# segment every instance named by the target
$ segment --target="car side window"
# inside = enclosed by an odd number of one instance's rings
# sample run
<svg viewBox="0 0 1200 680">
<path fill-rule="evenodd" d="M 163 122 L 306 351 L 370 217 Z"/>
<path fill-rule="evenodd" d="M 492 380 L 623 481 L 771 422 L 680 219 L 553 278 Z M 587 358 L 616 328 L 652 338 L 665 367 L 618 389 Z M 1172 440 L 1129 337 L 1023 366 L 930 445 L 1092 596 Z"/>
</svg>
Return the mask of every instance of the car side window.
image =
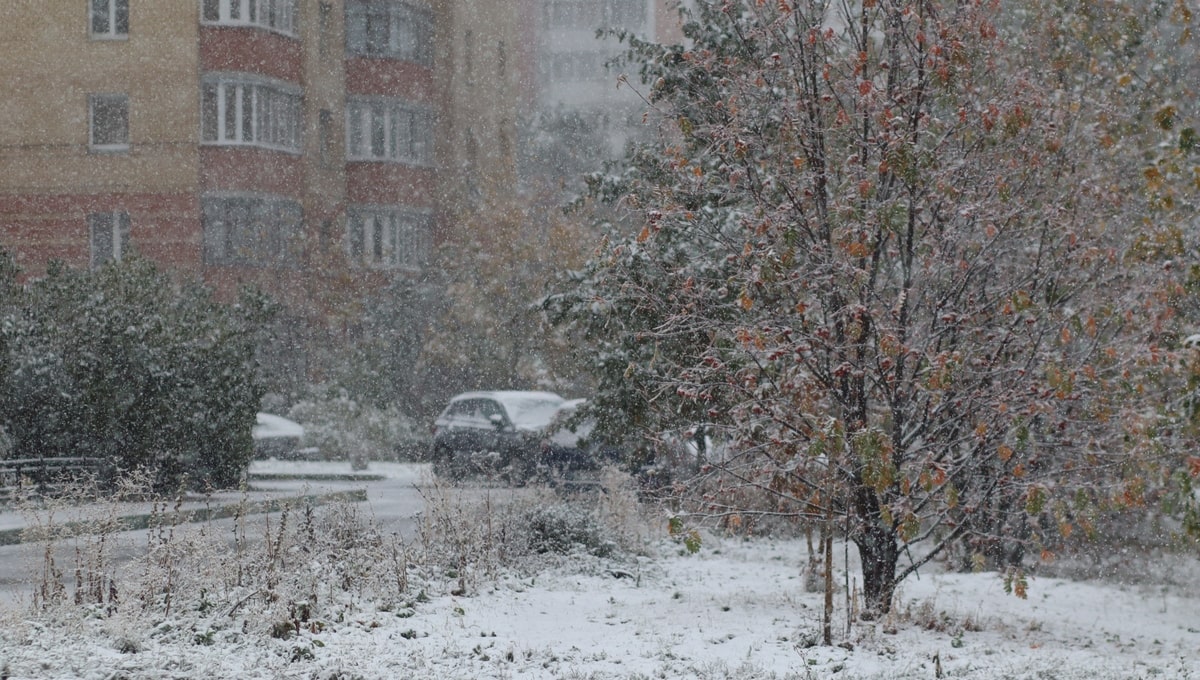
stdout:
<svg viewBox="0 0 1200 680">
<path fill-rule="evenodd" d="M 511 420 L 501 404 L 492 400 L 485 400 L 482 414 L 485 420 L 494 425 L 496 421 L 493 419 L 499 417 L 501 423 L 506 427 L 511 424 Z"/>
<path fill-rule="evenodd" d="M 458 403 L 452 418 L 455 422 L 475 428 L 489 427 L 488 415 L 495 405 L 487 399 L 466 399 Z"/>
<path fill-rule="evenodd" d="M 504 415 L 502 409 L 496 402 L 489 400 L 480 400 L 480 416 L 485 419 L 489 419 L 495 415 Z"/>
<path fill-rule="evenodd" d="M 451 408 L 447 414 L 447 418 L 451 421 L 460 425 L 467 425 L 473 427 L 477 427 L 487 420 L 481 414 L 481 404 L 482 400 L 476 399 L 466 399 L 455 403 Z"/>
</svg>

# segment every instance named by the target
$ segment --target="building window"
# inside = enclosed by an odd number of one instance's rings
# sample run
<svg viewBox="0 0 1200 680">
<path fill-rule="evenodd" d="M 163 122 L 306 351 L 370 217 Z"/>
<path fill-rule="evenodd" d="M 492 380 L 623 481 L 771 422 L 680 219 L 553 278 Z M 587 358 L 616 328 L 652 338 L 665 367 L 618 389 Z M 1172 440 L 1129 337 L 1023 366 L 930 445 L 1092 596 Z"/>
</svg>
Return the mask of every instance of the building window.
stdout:
<svg viewBox="0 0 1200 680">
<path fill-rule="evenodd" d="M 611 53 L 595 51 L 580 51 L 557 54 L 554 59 L 543 64 L 543 76 L 553 82 L 606 82 L 611 78 L 606 63 L 612 57 Z"/>
<path fill-rule="evenodd" d="M 474 85 L 474 34 L 472 30 L 468 30 L 464 31 L 462 61 L 464 66 L 463 68 L 466 78 L 467 85 Z"/>
<path fill-rule="evenodd" d="M 426 165 L 432 162 L 434 118 L 431 112 L 400 100 L 381 98 L 357 98 L 347 101 L 347 160 L 387 161 Z"/>
<path fill-rule="evenodd" d="M 432 219 L 428 213 L 391 206 L 352 206 L 347 212 L 347 253 L 352 264 L 377 269 L 420 269 L 425 262 L 429 248 Z"/>
<path fill-rule="evenodd" d="M 301 205 L 294 201 L 278 197 L 246 196 L 206 196 L 201 199 L 205 264 L 259 267 L 291 267 L 299 264 L 298 251 L 303 214 Z"/>
<path fill-rule="evenodd" d="M 332 30 L 331 24 L 333 12 L 333 7 L 331 2 L 323 1 L 318 4 L 319 27 L 318 30 L 319 54 L 323 57 L 327 55 L 328 51 L 329 38 Z"/>
<path fill-rule="evenodd" d="M 647 0 L 546 0 L 543 8 L 546 27 L 552 29 L 593 31 L 604 28 L 642 29 L 647 22 Z"/>
<path fill-rule="evenodd" d="M 124 94 L 97 94 L 89 96 L 89 146 L 96 151 L 126 151 L 129 147 L 129 105 L 128 96 Z"/>
<path fill-rule="evenodd" d="M 321 167 L 327 169 L 334 167 L 334 157 L 336 152 L 335 137 L 333 129 L 334 119 L 333 112 L 328 109 L 320 109 L 318 117 L 318 142 L 319 158 Z"/>
<path fill-rule="evenodd" d="M 427 6 L 411 2 L 396 0 L 347 0 L 345 9 L 347 53 L 354 55 L 391 58 L 405 60 L 427 65 L 432 64 L 433 50 L 433 14 Z"/>
<path fill-rule="evenodd" d="M 293 35 L 297 34 L 297 21 L 298 13 L 296 0 L 202 0 L 202 21 L 209 24 L 258 27 Z"/>
<path fill-rule="evenodd" d="M 299 89 L 277 83 L 269 83 L 243 78 L 218 76 L 206 78 L 202 85 L 201 102 L 202 142 L 214 144 L 250 145 L 298 152 L 301 147 L 301 95 Z"/>
<path fill-rule="evenodd" d="M 96 270 L 109 261 L 121 261 L 129 248 L 130 218 L 128 213 L 124 211 L 92 213 L 88 215 L 90 251 L 90 267 Z"/>
<path fill-rule="evenodd" d="M 102 39 L 119 39 L 128 37 L 129 23 L 129 15 L 128 0 L 90 0 L 90 31 L 93 38 Z"/>
</svg>

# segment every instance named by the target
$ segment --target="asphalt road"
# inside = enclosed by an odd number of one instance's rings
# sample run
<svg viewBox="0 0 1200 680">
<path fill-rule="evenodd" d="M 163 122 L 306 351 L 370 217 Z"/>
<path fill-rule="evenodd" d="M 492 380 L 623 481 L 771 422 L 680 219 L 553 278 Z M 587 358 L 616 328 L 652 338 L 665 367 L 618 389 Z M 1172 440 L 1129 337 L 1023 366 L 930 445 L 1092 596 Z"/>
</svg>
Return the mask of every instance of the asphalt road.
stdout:
<svg viewBox="0 0 1200 680">
<path fill-rule="evenodd" d="M 374 464 L 364 471 L 350 471 L 348 463 L 293 463 L 262 461 L 251 467 L 251 490 L 246 496 L 254 501 L 292 499 L 302 496 L 322 497 L 349 492 L 359 495 L 365 491 L 366 500 L 359 506 L 385 534 L 397 534 L 404 540 L 412 540 L 416 533 L 419 514 L 425 506 L 426 498 L 437 494 L 428 466 L 405 464 Z M 0 606 L 9 607 L 29 602 L 36 586 L 42 579 L 42 568 L 45 563 L 45 545 L 37 543 L 0 545 Z M 145 553 L 148 542 L 148 529 L 115 533 L 113 544 L 117 553 L 111 557 L 119 565 Z M 20 527 L 47 522 L 52 512 L 44 510 L 31 514 L 0 506 L 0 530 L 17 531 Z M 87 541 L 60 540 L 53 559 L 68 581 L 75 562 L 74 547 Z M 112 510 L 101 505 L 62 507 L 54 513 L 54 522 L 68 522 L 77 517 L 88 518 Z M 277 513 L 265 512 L 246 517 L 246 536 L 261 536 L 263 528 Z M 187 505 L 211 508 L 242 501 L 241 495 L 234 492 Z M 216 535 L 233 535 L 233 518 L 206 519 Z M 140 506 L 121 506 L 116 513 L 121 516 L 143 515 L 155 509 L 145 503 Z M 255 481 L 256 473 L 270 479 Z"/>
</svg>

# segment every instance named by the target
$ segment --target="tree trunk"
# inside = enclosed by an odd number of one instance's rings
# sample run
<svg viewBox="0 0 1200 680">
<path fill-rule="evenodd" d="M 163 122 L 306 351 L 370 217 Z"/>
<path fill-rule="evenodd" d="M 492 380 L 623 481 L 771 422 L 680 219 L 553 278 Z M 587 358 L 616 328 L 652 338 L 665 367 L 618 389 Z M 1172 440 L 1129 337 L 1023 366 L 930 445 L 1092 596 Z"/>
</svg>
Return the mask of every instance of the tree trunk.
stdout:
<svg viewBox="0 0 1200 680">
<path fill-rule="evenodd" d="M 827 646 L 832 645 L 833 588 L 833 569 L 832 565 L 833 555 L 833 519 L 832 504 L 827 504 L 826 520 L 822 527 L 822 537 L 824 561 L 824 602 L 823 625 L 823 644 Z"/>
<path fill-rule="evenodd" d="M 893 532 L 874 522 L 869 522 L 860 531 L 854 540 L 859 550 L 862 570 L 865 605 L 862 615 L 864 621 L 889 613 L 894 592 L 896 567 L 900 554 L 899 545 Z"/>
</svg>

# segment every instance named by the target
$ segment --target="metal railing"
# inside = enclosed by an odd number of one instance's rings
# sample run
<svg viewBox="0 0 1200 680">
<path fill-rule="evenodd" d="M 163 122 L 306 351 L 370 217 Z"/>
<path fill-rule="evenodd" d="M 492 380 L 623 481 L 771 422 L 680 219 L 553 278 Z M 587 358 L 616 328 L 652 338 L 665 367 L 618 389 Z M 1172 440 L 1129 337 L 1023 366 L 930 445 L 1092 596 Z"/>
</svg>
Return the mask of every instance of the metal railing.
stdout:
<svg viewBox="0 0 1200 680">
<path fill-rule="evenodd" d="M 77 457 L 54 457 L 50 458 L 33 458 L 0 460 L 0 498 L 8 496 L 23 484 L 33 484 L 40 493 L 44 493 L 69 482 L 86 478 L 96 474 L 100 466 L 100 460 L 95 458 Z"/>
</svg>

